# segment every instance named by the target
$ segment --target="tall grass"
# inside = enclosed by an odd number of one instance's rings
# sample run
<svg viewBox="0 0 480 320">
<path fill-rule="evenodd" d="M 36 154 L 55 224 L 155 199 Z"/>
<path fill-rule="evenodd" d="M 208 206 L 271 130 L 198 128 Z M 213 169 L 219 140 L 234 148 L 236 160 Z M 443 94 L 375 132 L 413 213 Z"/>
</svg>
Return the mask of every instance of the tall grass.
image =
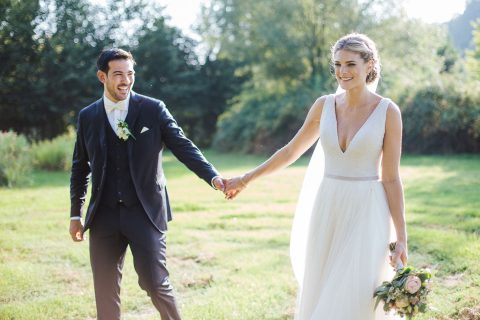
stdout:
<svg viewBox="0 0 480 320">
<path fill-rule="evenodd" d="M 5 132 L 0 132 L 0 185 L 11 187 L 28 185 L 31 181 L 30 176 L 32 169 L 32 162 L 30 152 L 30 146 L 25 136 L 16 133 L 12 131 Z"/>
<path fill-rule="evenodd" d="M 56 170 L 69 171 L 71 167 L 71 163 L 74 143 L 75 141 L 75 132 L 71 126 L 66 133 L 49 140 L 45 140 L 32 144 L 32 156 L 34 160 L 34 165 L 36 169 L 53 171 Z"/>
</svg>

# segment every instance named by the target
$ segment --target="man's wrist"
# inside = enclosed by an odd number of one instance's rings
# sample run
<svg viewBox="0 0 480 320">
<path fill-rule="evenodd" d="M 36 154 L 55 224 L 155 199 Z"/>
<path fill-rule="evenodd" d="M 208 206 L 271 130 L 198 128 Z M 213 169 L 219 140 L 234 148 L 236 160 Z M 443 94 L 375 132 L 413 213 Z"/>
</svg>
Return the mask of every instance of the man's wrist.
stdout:
<svg viewBox="0 0 480 320">
<path fill-rule="evenodd" d="M 216 176 L 211 179 L 211 186 L 216 190 L 218 190 L 214 183 L 214 182 L 217 178 L 221 178 L 220 177 L 219 175 Z"/>
<path fill-rule="evenodd" d="M 69 220 L 73 221 L 77 220 L 81 220 L 81 216 L 74 216 L 69 218 L 71 219 Z"/>
</svg>

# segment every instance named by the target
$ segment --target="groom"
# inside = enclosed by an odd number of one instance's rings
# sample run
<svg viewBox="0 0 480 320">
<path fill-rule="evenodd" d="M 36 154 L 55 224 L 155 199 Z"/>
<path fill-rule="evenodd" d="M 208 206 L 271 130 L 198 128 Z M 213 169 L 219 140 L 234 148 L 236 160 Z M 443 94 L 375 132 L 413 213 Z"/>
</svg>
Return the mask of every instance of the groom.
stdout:
<svg viewBox="0 0 480 320">
<path fill-rule="evenodd" d="M 109 49 L 102 52 L 97 60 L 98 78 L 104 87 L 103 97 L 80 111 L 78 118 L 77 135 L 73 157 L 70 191 L 71 196 L 70 235 L 74 241 L 83 241 L 85 230 L 90 229 L 89 243 L 98 319 L 112 320 L 120 318 L 120 287 L 123 264 L 127 246 L 131 249 L 140 287 L 146 291 L 163 319 L 180 319 L 166 267 L 166 239 L 167 223 L 172 217 L 162 164 L 162 153 L 164 145 L 193 172 L 217 189 L 224 190 L 224 182 L 216 170 L 204 157 L 198 148 L 186 137 L 162 101 L 131 92 L 135 76 L 134 68 L 135 62 L 131 54 L 121 49 Z M 91 197 L 83 224 L 81 219 L 90 173 L 92 185 Z"/>
</svg>

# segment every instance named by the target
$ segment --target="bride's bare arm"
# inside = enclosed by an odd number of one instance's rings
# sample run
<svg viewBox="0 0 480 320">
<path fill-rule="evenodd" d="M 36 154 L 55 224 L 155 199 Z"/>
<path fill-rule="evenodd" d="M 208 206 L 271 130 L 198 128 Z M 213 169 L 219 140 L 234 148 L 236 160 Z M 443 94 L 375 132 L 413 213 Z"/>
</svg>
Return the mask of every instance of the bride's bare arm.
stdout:
<svg viewBox="0 0 480 320">
<path fill-rule="evenodd" d="M 386 194 L 392 218 L 397 236 L 397 244 L 395 254 L 392 259 L 393 264 L 400 258 L 405 266 L 407 259 L 407 236 L 404 205 L 404 196 L 402 183 L 399 170 L 401 153 L 402 137 L 402 122 L 400 110 L 394 103 L 389 105 L 387 112 L 383 150 L 382 167 L 382 181 Z"/>
<path fill-rule="evenodd" d="M 226 190 L 227 198 L 232 199 L 250 182 L 262 176 L 269 174 L 286 167 L 294 162 L 307 150 L 308 150 L 319 137 L 319 131 L 320 119 L 326 97 L 322 96 L 316 100 L 310 109 L 306 118 L 302 126 L 289 143 L 273 154 L 270 158 L 260 165 L 242 176 L 231 179 L 227 182 Z"/>
</svg>

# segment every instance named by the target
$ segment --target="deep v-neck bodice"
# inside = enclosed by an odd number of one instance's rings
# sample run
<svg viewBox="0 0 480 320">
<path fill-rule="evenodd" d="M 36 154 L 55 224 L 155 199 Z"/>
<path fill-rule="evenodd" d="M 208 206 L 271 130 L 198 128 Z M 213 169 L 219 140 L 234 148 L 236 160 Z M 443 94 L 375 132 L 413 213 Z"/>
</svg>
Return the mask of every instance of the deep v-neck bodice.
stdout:
<svg viewBox="0 0 480 320">
<path fill-rule="evenodd" d="M 350 145 L 354 142 L 355 138 L 357 135 L 374 115 L 376 111 L 377 111 L 379 106 L 385 98 L 382 98 L 380 101 L 374 108 L 370 113 L 366 119 L 362 124 L 357 130 L 348 143 L 348 141 L 346 141 L 346 143 L 345 150 L 342 149 L 340 141 L 340 136 L 338 132 L 338 119 L 336 111 L 336 102 L 334 97 L 334 105 L 333 110 L 335 121 L 335 129 L 337 134 L 337 138 L 338 146 L 341 152 L 344 154 L 348 151 Z"/>
<path fill-rule="evenodd" d="M 329 174 L 353 177 L 368 177 L 378 175 L 380 160 L 383 147 L 383 141 L 385 130 L 386 111 L 390 100 L 385 98 L 382 99 L 356 132 L 346 147 L 345 151 L 342 151 L 339 141 L 338 128 L 335 106 L 335 95 L 329 95 L 326 100 L 322 113 L 320 128 L 320 139 L 325 156 L 325 173 Z"/>
</svg>

